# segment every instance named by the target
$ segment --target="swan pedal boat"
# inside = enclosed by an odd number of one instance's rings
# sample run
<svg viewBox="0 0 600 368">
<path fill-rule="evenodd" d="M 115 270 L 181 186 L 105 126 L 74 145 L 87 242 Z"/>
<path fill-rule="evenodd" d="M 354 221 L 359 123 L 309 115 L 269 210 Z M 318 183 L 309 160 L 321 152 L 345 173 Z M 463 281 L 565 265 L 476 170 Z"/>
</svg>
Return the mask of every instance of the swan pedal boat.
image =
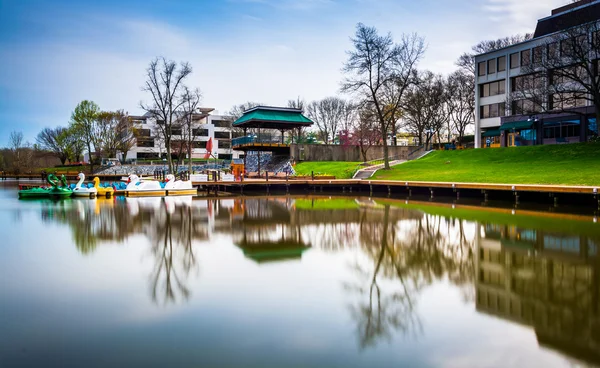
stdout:
<svg viewBox="0 0 600 368">
<path fill-rule="evenodd" d="M 20 199 L 39 198 L 57 198 L 55 199 L 71 197 L 74 192 L 66 186 L 66 179 L 63 174 L 62 181 L 64 185 L 65 183 L 65 187 L 58 187 L 59 180 L 54 174 L 50 174 L 47 178 L 47 182 L 51 185 L 51 188 L 44 188 L 40 187 L 36 188 L 23 189 L 19 190 L 18 195 Z"/>
<path fill-rule="evenodd" d="M 164 196 L 187 195 L 193 195 L 197 194 L 197 190 L 192 185 L 192 181 L 182 181 L 180 180 L 176 181 L 173 175 L 167 175 L 165 186 L 163 187 L 160 182 L 152 180 L 148 181 L 142 181 L 137 175 L 133 174 L 128 177 L 127 186 L 124 192 L 125 196 Z"/>
<path fill-rule="evenodd" d="M 167 196 L 195 195 L 197 194 L 197 189 L 193 187 L 191 180 L 184 181 L 180 180 L 175 180 L 175 175 L 170 174 L 165 177 L 166 180 L 164 188 Z"/>
<path fill-rule="evenodd" d="M 92 188 L 84 187 L 82 185 L 85 179 L 85 175 L 83 173 L 79 173 L 78 176 L 79 180 L 74 189 L 73 190 L 73 196 L 78 197 L 87 197 L 92 198 L 96 196 L 97 194 L 97 188 L 93 187 Z"/>
<path fill-rule="evenodd" d="M 104 196 L 109 197 L 113 195 L 114 195 L 115 190 L 111 187 L 100 187 L 100 180 L 98 177 L 94 177 L 93 181 L 94 185 L 94 189 L 95 188 L 97 192 L 97 196 Z"/>
</svg>

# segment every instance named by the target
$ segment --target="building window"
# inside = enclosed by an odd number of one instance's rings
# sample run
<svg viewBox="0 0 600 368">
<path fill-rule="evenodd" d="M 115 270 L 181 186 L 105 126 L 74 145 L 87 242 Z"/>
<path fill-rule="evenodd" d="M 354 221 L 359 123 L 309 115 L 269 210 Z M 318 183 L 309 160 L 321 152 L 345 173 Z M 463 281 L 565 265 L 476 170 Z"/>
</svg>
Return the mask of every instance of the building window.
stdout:
<svg viewBox="0 0 600 368">
<path fill-rule="evenodd" d="M 529 129 L 527 130 L 521 130 L 520 135 L 522 140 L 535 141 L 536 139 L 536 129 Z"/>
<path fill-rule="evenodd" d="M 506 56 L 502 56 L 498 58 L 498 72 L 501 72 L 506 70 Z"/>
<path fill-rule="evenodd" d="M 525 66 L 530 65 L 531 61 L 531 50 L 525 50 L 521 52 L 521 66 Z"/>
<path fill-rule="evenodd" d="M 551 102 L 551 109 L 555 110 L 564 109 L 574 108 L 579 107 L 583 107 L 589 105 L 584 93 L 557 93 L 552 95 Z"/>
<path fill-rule="evenodd" d="M 217 139 L 230 139 L 230 132 L 223 132 L 215 131 L 214 133 L 214 137 Z"/>
<path fill-rule="evenodd" d="M 492 60 L 488 60 L 487 65 L 487 73 L 490 74 L 495 74 L 496 72 L 496 64 L 497 60 L 495 59 L 490 59 Z"/>
<path fill-rule="evenodd" d="M 503 116 L 505 115 L 505 103 L 498 103 L 496 104 L 484 105 L 480 107 L 480 117 L 485 119 L 486 118 L 491 118 Z"/>
<path fill-rule="evenodd" d="M 560 52 L 562 57 L 568 56 L 572 56 L 573 54 L 574 45 L 574 41 L 571 37 L 566 39 L 560 41 Z"/>
<path fill-rule="evenodd" d="M 152 152 L 138 152 L 136 155 L 137 159 L 146 160 L 159 159 L 159 157 L 158 153 Z"/>
<path fill-rule="evenodd" d="M 478 76 L 482 76 L 486 75 L 486 62 L 480 62 L 478 65 Z"/>
<path fill-rule="evenodd" d="M 486 97 L 504 94 L 505 92 L 505 80 L 503 79 L 498 81 L 497 81 L 480 85 L 480 97 Z"/>
<path fill-rule="evenodd" d="M 532 59 L 533 64 L 539 64 L 542 62 L 543 54 L 543 46 L 538 46 L 533 48 Z"/>
<path fill-rule="evenodd" d="M 154 139 L 138 139 L 135 146 L 145 148 L 150 148 L 154 147 Z"/>
<path fill-rule="evenodd" d="M 172 128 L 171 131 L 171 135 L 180 136 L 182 135 L 182 129 L 180 128 Z"/>
<path fill-rule="evenodd" d="M 140 137 L 150 137 L 151 135 L 151 130 L 149 129 L 137 129 L 136 131 L 136 135 Z"/>
<path fill-rule="evenodd" d="M 512 115 L 518 115 L 534 113 L 540 112 L 540 106 L 533 101 L 529 99 L 523 99 L 517 100 L 512 102 Z"/>
<path fill-rule="evenodd" d="M 519 53 L 514 53 L 510 55 L 510 68 L 513 69 L 519 67 Z"/>
<path fill-rule="evenodd" d="M 223 120 L 213 120 L 212 123 L 214 126 L 215 127 L 226 128 L 230 128 L 231 126 L 231 121 Z"/>
<path fill-rule="evenodd" d="M 534 73 L 536 74 L 531 74 L 515 77 L 511 79 L 511 86 L 512 92 L 521 92 L 530 90 L 535 89 L 543 88 L 544 84 L 544 76 L 540 73 Z"/>
<path fill-rule="evenodd" d="M 555 42 L 548 44 L 548 59 L 554 59 L 558 57 L 558 44 Z"/>
<path fill-rule="evenodd" d="M 571 137 L 579 137 L 580 133 L 580 125 L 567 122 L 557 122 L 559 123 L 544 124 L 544 139 L 551 139 Z"/>
<path fill-rule="evenodd" d="M 218 154 L 218 159 L 231 160 L 232 158 L 232 154 Z"/>
<path fill-rule="evenodd" d="M 194 141 L 193 144 L 193 148 L 200 149 L 205 149 L 207 144 L 207 141 Z"/>
<path fill-rule="evenodd" d="M 223 149 L 227 149 L 231 148 L 231 141 L 225 140 L 219 140 L 218 143 L 218 148 Z"/>
<path fill-rule="evenodd" d="M 195 129 L 194 128 L 192 132 L 194 136 L 203 137 L 207 137 L 208 135 L 208 129 L 198 128 Z"/>
</svg>

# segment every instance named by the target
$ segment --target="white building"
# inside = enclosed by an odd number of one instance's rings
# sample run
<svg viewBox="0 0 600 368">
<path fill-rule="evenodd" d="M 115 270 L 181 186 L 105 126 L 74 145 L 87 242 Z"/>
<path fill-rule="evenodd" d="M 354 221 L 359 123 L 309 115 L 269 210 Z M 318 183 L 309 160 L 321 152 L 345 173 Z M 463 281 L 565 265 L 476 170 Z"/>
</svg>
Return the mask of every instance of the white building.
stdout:
<svg viewBox="0 0 600 368">
<path fill-rule="evenodd" d="M 232 132 L 231 125 L 232 121 L 230 117 L 219 115 L 209 115 L 214 109 L 206 108 L 201 108 L 199 113 L 195 115 L 194 120 L 196 121 L 193 136 L 194 144 L 192 154 L 192 158 L 203 158 L 207 152 L 207 142 L 212 139 L 212 152 L 213 157 L 221 159 L 232 159 L 243 158 L 243 152 L 233 151 L 231 146 Z M 164 140 L 160 138 L 157 129 L 157 121 L 148 113 L 141 116 L 130 116 L 137 128 L 137 136 L 135 145 L 128 153 L 126 159 L 130 160 L 134 159 L 143 160 L 164 158 L 166 154 Z M 173 129 L 172 147 L 185 138 L 181 136 L 181 129 Z M 172 155 L 176 156 L 176 149 L 172 149 Z"/>
<path fill-rule="evenodd" d="M 573 106 L 579 109 L 577 114 L 538 114 L 526 116 L 516 114 L 516 105 L 508 106 L 509 96 L 522 81 L 518 79 L 527 77 L 521 68 L 535 62 L 537 58 L 545 57 L 555 37 L 569 28 L 600 20 L 600 0 L 582 0 L 553 10 L 550 16 L 538 20 L 533 39 L 488 53 L 477 55 L 475 59 L 476 73 L 475 148 L 490 146 L 491 147 L 581 142 L 587 140 L 590 136 L 599 134 L 592 107 L 586 102 Z M 512 102 L 526 104 L 531 101 L 523 100 Z"/>
</svg>

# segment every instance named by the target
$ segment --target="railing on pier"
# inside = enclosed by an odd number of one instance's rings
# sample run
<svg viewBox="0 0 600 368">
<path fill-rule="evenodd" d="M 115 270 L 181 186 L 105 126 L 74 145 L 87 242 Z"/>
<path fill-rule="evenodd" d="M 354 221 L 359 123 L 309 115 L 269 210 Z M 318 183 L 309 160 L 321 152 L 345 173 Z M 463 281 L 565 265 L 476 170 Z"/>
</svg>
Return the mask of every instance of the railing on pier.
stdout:
<svg viewBox="0 0 600 368">
<path fill-rule="evenodd" d="M 281 135 L 260 133 L 262 134 L 255 134 L 236 138 L 232 139 L 232 146 L 238 146 L 252 144 L 260 143 L 275 144 L 283 144 Z"/>
</svg>

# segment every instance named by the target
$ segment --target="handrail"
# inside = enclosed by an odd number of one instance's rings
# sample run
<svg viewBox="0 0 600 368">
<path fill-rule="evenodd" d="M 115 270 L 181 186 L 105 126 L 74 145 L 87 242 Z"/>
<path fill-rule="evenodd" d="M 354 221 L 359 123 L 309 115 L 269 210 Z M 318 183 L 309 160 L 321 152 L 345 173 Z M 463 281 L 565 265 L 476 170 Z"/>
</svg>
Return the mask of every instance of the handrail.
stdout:
<svg viewBox="0 0 600 368">
<path fill-rule="evenodd" d="M 388 157 L 388 162 L 389 162 L 401 159 L 408 159 L 410 156 L 419 151 L 423 148 L 423 145 L 421 145 L 416 148 L 416 149 L 412 151 L 407 154 L 402 154 L 391 156 Z M 379 158 L 377 159 L 372 160 L 368 161 L 362 163 L 363 166 L 374 166 L 382 164 L 385 162 L 385 158 Z"/>
</svg>

